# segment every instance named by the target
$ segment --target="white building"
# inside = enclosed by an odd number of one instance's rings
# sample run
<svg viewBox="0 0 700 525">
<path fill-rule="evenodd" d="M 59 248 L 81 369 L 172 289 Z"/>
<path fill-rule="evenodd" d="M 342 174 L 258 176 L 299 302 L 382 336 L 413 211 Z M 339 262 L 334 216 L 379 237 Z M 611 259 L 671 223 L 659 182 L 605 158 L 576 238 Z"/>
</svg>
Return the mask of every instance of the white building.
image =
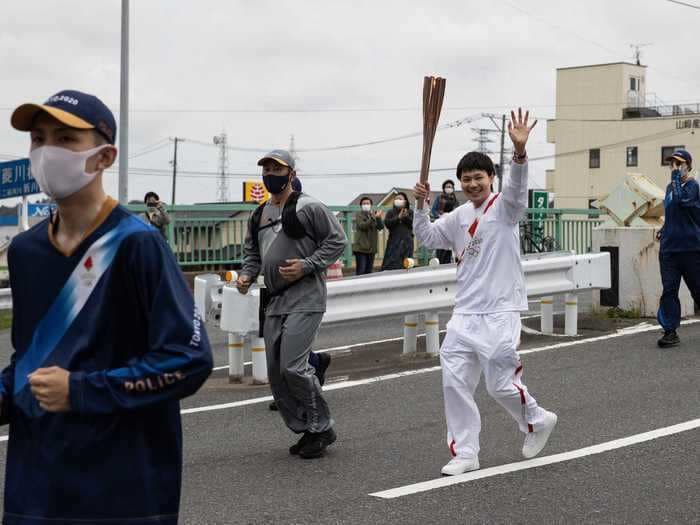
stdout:
<svg viewBox="0 0 700 525">
<path fill-rule="evenodd" d="M 700 105 L 661 105 L 656 96 L 647 92 L 645 66 L 628 63 L 611 63 L 558 69 L 556 83 L 556 118 L 547 122 L 547 140 L 555 145 L 555 169 L 547 171 L 546 185 L 548 190 L 556 193 L 555 206 L 561 208 L 590 208 L 596 200 L 606 196 L 629 172 L 640 173 L 648 177 L 663 189 L 670 178 L 668 165 L 663 159 L 676 148 L 684 147 L 700 160 L 700 133 L 696 133 L 700 125 Z"/>
</svg>

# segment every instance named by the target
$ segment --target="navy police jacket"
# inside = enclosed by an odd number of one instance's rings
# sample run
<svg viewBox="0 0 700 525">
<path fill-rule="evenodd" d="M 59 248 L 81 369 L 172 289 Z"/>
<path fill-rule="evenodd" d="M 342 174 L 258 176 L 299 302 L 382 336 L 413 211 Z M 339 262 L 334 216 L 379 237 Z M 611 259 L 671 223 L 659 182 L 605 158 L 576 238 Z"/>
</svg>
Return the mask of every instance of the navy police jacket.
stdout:
<svg viewBox="0 0 700 525">
<path fill-rule="evenodd" d="M 14 238 L 8 256 L 13 303 L 12 343 L 15 350 L 10 365 L 1 373 L 2 419 L 10 424 L 5 477 L 4 524 L 67 524 L 81 523 L 176 524 L 178 518 L 182 464 L 182 442 L 179 400 L 196 392 L 211 372 L 212 360 L 208 339 L 176 260 L 159 232 L 109 199 L 94 229 L 72 254 L 61 253 L 52 239 L 56 221 L 46 220 Z M 31 393 L 26 376 L 40 367 L 59 366 L 70 371 L 70 412 L 45 413 Z"/>
<path fill-rule="evenodd" d="M 700 199 L 698 182 L 690 178 L 685 184 L 681 184 L 679 175 L 674 174 L 674 181 L 667 186 L 664 204 L 665 212 L 665 218 L 664 225 L 661 231 L 660 251 L 664 253 L 700 251 Z"/>
</svg>

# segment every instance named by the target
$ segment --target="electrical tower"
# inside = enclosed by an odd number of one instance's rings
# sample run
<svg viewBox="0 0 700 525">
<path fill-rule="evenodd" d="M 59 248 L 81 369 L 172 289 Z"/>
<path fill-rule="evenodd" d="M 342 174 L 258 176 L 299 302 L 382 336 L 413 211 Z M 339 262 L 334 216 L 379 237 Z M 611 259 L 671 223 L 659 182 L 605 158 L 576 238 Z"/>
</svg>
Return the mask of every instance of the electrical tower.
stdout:
<svg viewBox="0 0 700 525">
<path fill-rule="evenodd" d="M 229 198 L 228 187 L 228 183 L 226 174 L 227 170 L 227 137 L 225 132 L 223 132 L 219 135 L 214 137 L 213 141 L 215 145 L 219 146 L 219 174 L 217 178 L 217 200 L 220 202 L 228 202 Z"/>
<path fill-rule="evenodd" d="M 490 136 L 491 133 L 499 133 L 499 131 L 490 129 L 482 128 L 471 128 L 476 133 L 476 137 L 474 139 L 478 146 L 476 151 L 488 155 L 495 153 L 489 148 L 489 145 L 495 142 Z"/>
</svg>

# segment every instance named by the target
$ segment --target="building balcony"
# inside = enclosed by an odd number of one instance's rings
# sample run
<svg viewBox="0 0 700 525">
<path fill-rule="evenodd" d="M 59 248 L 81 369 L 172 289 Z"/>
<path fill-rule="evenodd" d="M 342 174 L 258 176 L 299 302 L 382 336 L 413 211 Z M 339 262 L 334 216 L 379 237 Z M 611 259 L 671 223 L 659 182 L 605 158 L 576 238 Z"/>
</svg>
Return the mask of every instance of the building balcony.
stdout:
<svg viewBox="0 0 700 525">
<path fill-rule="evenodd" d="M 622 119 L 628 119 L 652 118 L 673 117 L 680 117 L 696 115 L 700 115 L 700 103 L 694 103 L 692 104 L 666 105 L 639 107 L 627 107 L 622 109 Z"/>
</svg>

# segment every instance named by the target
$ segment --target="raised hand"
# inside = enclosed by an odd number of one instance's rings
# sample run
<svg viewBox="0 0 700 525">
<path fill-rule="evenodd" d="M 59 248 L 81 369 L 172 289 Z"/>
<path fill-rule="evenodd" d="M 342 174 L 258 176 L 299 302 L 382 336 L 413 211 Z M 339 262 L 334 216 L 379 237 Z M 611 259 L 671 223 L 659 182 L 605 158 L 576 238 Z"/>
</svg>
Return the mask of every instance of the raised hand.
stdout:
<svg viewBox="0 0 700 525">
<path fill-rule="evenodd" d="M 526 111 L 523 118 L 522 109 L 518 107 L 518 114 L 516 118 L 515 111 L 511 111 L 511 119 L 508 124 L 508 131 L 515 150 L 516 154 L 521 155 L 525 154 L 525 148 L 531 131 L 537 123 L 537 119 L 528 128 L 529 111 Z"/>
</svg>

